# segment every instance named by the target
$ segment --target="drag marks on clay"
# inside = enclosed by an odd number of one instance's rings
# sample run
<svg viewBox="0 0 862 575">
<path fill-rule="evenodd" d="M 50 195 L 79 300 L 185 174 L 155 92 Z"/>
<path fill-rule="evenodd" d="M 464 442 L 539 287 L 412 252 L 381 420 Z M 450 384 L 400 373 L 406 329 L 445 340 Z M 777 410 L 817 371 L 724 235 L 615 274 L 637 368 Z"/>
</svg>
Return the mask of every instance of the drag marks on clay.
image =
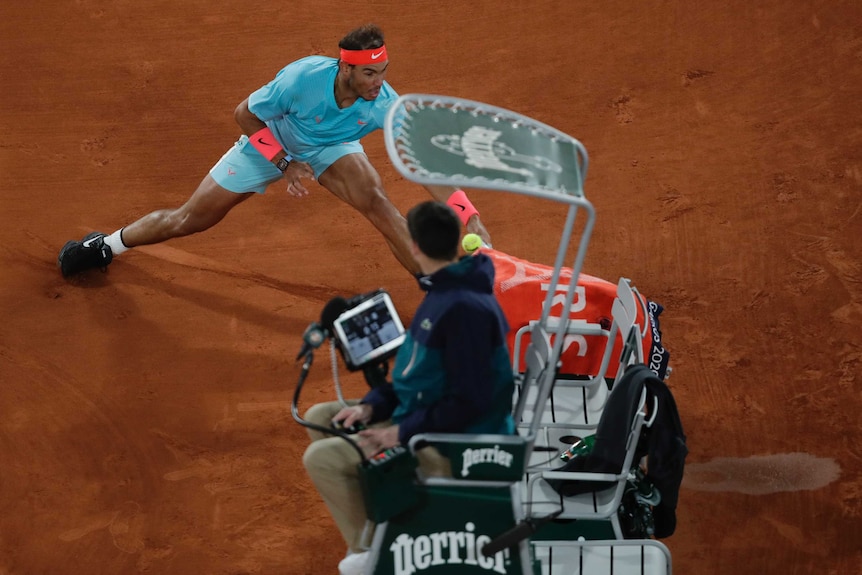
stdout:
<svg viewBox="0 0 862 575">
<path fill-rule="evenodd" d="M 162 476 L 165 480 L 174 482 L 192 478 L 207 478 L 211 476 L 216 476 L 229 470 L 230 466 L 226 465 L 216 466 L 211 462 L 205 458 L 200 458 L 191 463 L 186 468 L 166 473 Z"/>
<path fill-rule="evenodd" d="M 59 535 L 59 539 L 66 542 L 70 542 L 78 540 L 93 532 L 106 528 L 112 521 L 113 514 L 107 514 L 94 518 L 83 525 L 66 531 Z"/>
<path fill-rule="evenodd" d="M 697 359 L 698 364 L 703 376 L 708 378 L 711 371 L 717 369 L 719 373 L 724 373 L 729 369 L 740 367 L 746 367 L 750 362 L 750 350 L 740 342 L 739 336 L 731 332 L 722 332 L 703 330 L 700 321 L 693 317 L 682 316 L 673 318 L 675 322 L 681 329 L 676 337 L 680 338 L 678 354 L 686 353 Z M 715 401 L 717 406 L 723 404 L 735 397 L 732 393 L 734 388 L 730 386 L 710 383 L 707 379 L 705 383 L 704 392 L 711 401 Z M 698 300 L 697 304 L 701 307 L 707 305 Z M 668 305 L 668 309 L 684 309 L 674 308 Z"/>
<path fill-rule="evenodd" d="M 165 480 L 174 482 L 192 478 L 207 478 L 220 475 L 230 470 L 229 464 L 215 465 L 211 460 L 209 450 L 191 444 L 160 430 L 151 430 L 151 433 L 161 440 L 164 446 L 172 455 L 179 465 L 184 468 L 166 473 L 162 476 Z"/>
<path fill-rule="evenodd" d="M 144 60 L 131 63 L 129 66 L 130 82 L 130 91 L 135 92 L 140 92 L 149 88 L 155 76 L 156 67 L 153 62 Z"/>
<path fill-rule="evenodd" d="M 841 468 L 834 459 L 817 457 L 807 453 L 786 453 L 754 456 L 746 458 L 716 458 L 704 463 L 691 463 L 686 465 L 683 487 L 697 491 L 720 492 L 732 492 L 753 495 L 762 495 L 783 492 L 791 492 L 820 489 L 837 480 L 841 474 Z"/>
<path fill-rule="evenodd" d="M 761 122 L 757 122 L 752 125 L 755 130 L 760 133 L 771 137 L 772 135 L 780 124 L 780 122 L 776 121 L 765 121 Z"/>
<path fill-rule="evenodd" d="M 279 400 L 281 401 L 259 402 L 251 402 L 239 403 L 237 406 L 237 411 L 242 412 L 267 411 L 279 411 L 283 412 L 291 410 L 291 402 L 287 400 Z"/>
<path fill-rule="evenodd" d="M 287 441 L 283 446 L 276 442 L 267 441 L 265 445 L 244 445 L 241 453 L 229 447 L 217 450 L 195 445 L 161 431 L 153 431 L 164 443 L 181 468 L 164 474 L 164 479 L 173 482 L 188 480 L 201 487 L 208 495 L 210 529 L 222 539 L 245 549 L 245 555 L 231 558 L 233 572 L 261 572 L 261 561 L 277 564 L 287 564 L 302 544 L 297 536 L 295 524 L 285 520 L 289 516 L 301 525 L 317 519 L 318 513 L 307 505 L 302 487 L 293 483 L 287 489 L 272 458 L 275 452 L 288 459 L 300 457 L 300 448 Z M 270 401 L 259 405 L 249 402 L 250 408 L 243 411 L 259 412 L 278 402 Z M 223 418 L 219 431 L 239 431 L 242 426 L 233 426 L 231 430 L 220 429 L 228 426 Z M 277 411 L 283 415 L 283 407 Z"/>
<path fill-rule="evenodd" d="M 862 480 L 857 480 L 853 482 L 842 483 L 839 490 L 842 503 L 842 514 L 848 517 L 862 517 Z"/>
<path fill-rule="evenodd" d="M 706 79 L 714 74 L 714 72 L 709 70 L 695 69 L 687 70 L 682 76 L 682 85 L 686 87 Z"/>
<path fill-rule="evenodd" d="M 852 351 L 844 354 L 839 361 L 837 382 L 839 386 L 843 388 L 852 389 L 856 384 L 857 376 L 862 370 L 862 351 Z"/>
<path fill-rule="evenodd" d="M 134 501 L 127 501 L 112 513 L 99 515 L 80 527 L 68 530 L 59 535 L 59 539 L 66 542 L 73 542 L 90 534 L 107 528 L 115 547 L 124 552 L 130 554 L 140 553 L 145 547 L 142 535 L 142 530 L 144 523 L 141 513 L 141 505 Z"/>
<path fill-rule="evenodd" d="M 743 415 L 747 416 L 753 413 L 762 416 L 767 414 L 767 411 L 755 400 L 749 394 L 736 394 L 733 398 L 739 405 L 739 410 Z M 743 367 L 744 368 L 750 367 L 750 361 L 743 357 L 740 361 L 736 362 L 735 366 Z"/>
<path fill-rule="evenodd" d="M 751 296 L 748 302 L 743 304 L 743 308 L 749 312 L 761 309 L 770 304 L 774 297 L 770 292 L 761 289 L 757 289 Z"/>
<path fill-rule="evenodd" d="M 849 295 L 850 303 L 832 312 L 832 317 L 838 319 L 844 318 L 847 323 L 857 325 L 862 318 L 862 265 L 857 258 L 847 253 L 836 245 L 831 238 L 827 238 L 824 244 L 824 251 L 827 261 L 835 271 L 835 276 Z"/>
<path fill-rule="evenodd" d="M 811 539 L 807 536 L 800 527 L 768 516 L 760 517 L 771 526 L 779 536 L 791 543 L 792 547 L 807 554 L 821 557 L 825 557 L 829 555 L 830 551 L 828 547 L 823 545 L 810 545 Z"/>
<path fill-rule="evenodd" d="M 101 2 L 93 0 L 76 0 L 75 4 L 87 12 L 88 16 L 93 19 L 99 19 L 105 17 L 105 11 L 101 8 Z"/>
<path fill-rule="evenodd" d="M 793 284 L 789 289 L 801 294 L 808 292 L 811 288 L 824 282 L 831 278 L 835 278 L 849 297 L 850 303 L 832 311 L 832 316 L 836 319 L 844 319 L 849 323 L 855 323 L 862 319 L 862 282 L 862 267 L 857 258 L 839 247 L 833 237 L 808 235 L 796 233 L 800 243 L 804 242 L 801 249 L 792 252 L 791 257 L 800 264 L 800 269 L 796 271 Z M 815 256 L 820 257 L 824 256 L 828 267 L 810 260 Z M 802 253 L 810 256 L 804 257 Z"/>
<path fill-rule="evenodd" d="M 674 188 L 669 187 L 665 189 L 664 194 L 658 198 L 663 206 L 663 214 L 661 219 L 662 223 L 667 223 L 677 219 L 688 213 L 692 212 L 695 208 L 692 204 L 689 198 Z"/>
<path fill-rule="evenodd" d="M 23 381 L 28 385 L 16 394 L 22 406 L 12 419 L 12 433 L 38 436 L 31 429 L 37 425 L 49 437 L 72 429 L 76 430 L 75 439 L 70 443 L 51 445 L 17 441 L 19 450 L 27 449 L 27 455 L 17 458 L 42 471 L 31 476 L 31 491 L 40 493 L 41 502 L 30 510 L 36 522 L 46 516 L 56 523 L 58 504 L 69 507 L 56 538 L 66 543 L 74 543 L 96 533 L 107 531 L 114 546 L 125 553 L 147 555 L 143 533 L 146 515 L 137 501 L 128 500 L 116 507 L 98 505 L 97 509 L 81 516 L 72 512 L 80 505 L 93 507 L 89 497 L 98 493 L 111 493 L 114 485 L 127 490 L 130 476 L 144 482 L 149 472 L 150 454 L 145 443 L 137 441 L 135 436 L 117 417 L 115 408 L 104 396 L 90 397 L 86 391 L 89 387 L 76 380 L 67 370 L 56 365 L 45 357 L 37 357 L 6 347 L 0 354 L 0 358 L 13 360 Z M 105 455 L 101 460 L 86 452 L 97 444 Z M 52 476 L 50 483 L 42 483 L 42 476 Z M 101 471 L 98 481 L 88 481 Z"/>
<path fill-rule="evenodd" d="M 790 253 L 791 258 L 798 263 L 797 269 L 792 273 L 793 277 L 791 282 L 788 282 L 786 289 L 791 293 L 798 295 L 805 295 L 813 288 L 825 282 L 829 279 L 830 275 L 823 266 L 803 258 L 795 253 Z"/>
<path fill-rule="evenodd" d="M 683 73 L 681 81 L 683 87 L 687 88 L 697 83 L 701 83 L 714 74 L 714 72 L 709 70 L 693 69 Z M 695 106 L 695 110 L 699 116 L 703 117 L 710 116 L 711 108 L 708 102 L 702 99 L 696 99 L 694 104 Z"/>
<path fill-rule="evenodd" d="M 190 456 L 186 454 L 181 454 L 175 447 L 167 446 L 181 464 L 186 464 L 185 468 L 166 473 L 162 476 L 166 481 L 176 482 L 191 479 L 199 479 L 204 481 L 202 489 L 211 495 L 215 495 L 231 490 L 247 488 L 251 485 L 262 483 L 257 478 L 255 471 L 247 470 L 246 459 L 251 462 L 250 458 L 237 457 L 227 462 L 216 464 L 206 457 Z M 249 473 L 255 476 L 250 478 Z"/>
<path fill-rule="evenodd" d="M 98 167 L 106 166 L 118 158 L 120 154 L 113 154 L 106 151 L 108 143 L 112 136 L 112 130 L 98 136 L 85 139 L 81 141 L 80 148 L 81 152 L 88 156 L 91 163 Z"/>
<path fill-rule="evenodd" d="M 793 176 L 786 173 L 777 173 L 772 176 L 770 184 L 774 195 L 778 204 L 786 204 L 794 202 L 798 199 L 798 180 Z"/>
<path fill-rule="evenodd" d="M 779 534 L 781 536 L 792 543 L 797 548 L 804 548 L 807 539 L 802 531 L 799 527 L 786 523 L 770 517 L 764 517 L 762 518 L 772 525 Z M 820 549 L 821 553 L 827 553 L 827 549 Z"/>
<path fill-rule="evenodd" d="M 126 553 L 132 554 L 141 552 L 145 547 L 142 534 L 144 519 L 141 515 L 141 507 L 137 502 L 128 501 L 116 511 L 108 527 L 109 532 L 116 547 Z"/>
<path fill-rule="evenodd" d="M 61 410 L 51 410 L 49 405 L 43 406 L 41 415 L 52 417 L 51 425 L 59 427 L 72 425 L 79 417 L 86 417 L 101 424 L 99 431 L 105 444 L 110 440 L 121 446 L 128 444 L 128 439 L 117 422 L 111 409 L 92 398 L 83 390 L 87 389 L 86 385 L 78 381 L 64 368 L 54 363 L 46 357 L 35 357 L 27 351 L 14 349 L 9 345 L 5 345 L 0 351 L 0 359 L 16 366 L 19 374 L 33 374 L 26 377 L 29 386 L 27 390 L 28 395 L 50 397 L 66 406 L 76 406 L 76 412 L 72 415 L 63 415 Z M 14 419 L 20 423 L 30 421 L 31 415 L 24 417 L 18 416 Z"/>
<path fill-rule="evenodd" d="M 634 115 L 631 109 L 631 97 L 628 95 L 621 95 L 611 101 L 609 105 L 614 111 L 617 123 L 622 124 L 626 124 L 631 123 L 634 119 Z"/>
<path fill-rule="evenodd" d="M 229 264 L 162 244 L 136 247 L 135 251 L 141 252 L 156 258 L 178 265 L 215 273 L 234 278 L 248 281 L 271 288 L 277 291 L 290 293 L 295 296 L 323 302 L 327 302 L 337 290 L 327 286 L 319 286 L 289 282 L 270 277 L 263 274 L 247 270 L 239 266 Z"/>
<path fill-rule="evenodd" d="M 200 448 L 171 437 L 157 430 L 155 434 L 163 441 L 165 446 L 172 454 L 181 468 L 163 474 L 164 479 L 171 482 L 190 480 L 200 480 L 202 489 L 211 495 L 216 495 L 229 491 L 266 485 L 270 480 L 271 463 L 264 458 L 251 455 L 214 452 L 204 448 Z"/>
</svg>

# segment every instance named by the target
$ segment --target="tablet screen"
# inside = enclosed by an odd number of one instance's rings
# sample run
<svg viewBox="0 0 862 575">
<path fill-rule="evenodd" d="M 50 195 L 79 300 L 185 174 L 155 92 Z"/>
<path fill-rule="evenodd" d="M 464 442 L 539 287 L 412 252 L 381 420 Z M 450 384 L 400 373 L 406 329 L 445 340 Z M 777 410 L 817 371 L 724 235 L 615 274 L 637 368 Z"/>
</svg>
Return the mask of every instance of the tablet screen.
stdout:
<svg viewBox="0 0 862 575">
<path fill-rule="evenodd" d="M 391 355 L 405 340 L 405 331 L 388 293 L 380 292 L 355 307 L 344 312 L 335 320 L 334 327 L 344 358 L 350 369 L 358 369 L 367 364 Z"/>
</svg>

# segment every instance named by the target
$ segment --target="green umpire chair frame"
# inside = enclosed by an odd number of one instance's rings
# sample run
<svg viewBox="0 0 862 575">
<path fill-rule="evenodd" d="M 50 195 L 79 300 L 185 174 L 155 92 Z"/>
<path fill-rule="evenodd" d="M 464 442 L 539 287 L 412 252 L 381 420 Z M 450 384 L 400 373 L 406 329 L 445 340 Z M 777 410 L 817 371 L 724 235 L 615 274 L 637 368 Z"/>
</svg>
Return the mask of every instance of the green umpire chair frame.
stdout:
<svg viewBox="0 0 862 575">
<path fill-rule="evenodd" d="M 409 575 L 416 572 L 464 574 L 494 572 L 502 575 L 568 573 L 559 570 L 574 556 L 583 573 L 593 573 L 583 566 L 618 575 L 668 575 L 671 571 L 670 554 L 661 543 L 647 539 L 625 543 L 619 516 L 624 490 L 630 487 L 642 427 L 651 423 L 647 418 L 647 392 L 639 374 L 652 374 L 643 364 L 635 364 L 613 389 L 603 420 L 634 412 L 630 424 L 620 431 L 618 425 L 602 424 L 598 428 L 596 449 L 603 433 L 611 430 L 606 444 L 615 449 L 611 459 L 619 459 L 618 469 L 599 472 L 540 471 L 533 474 L 525 468 L 536 435 L 450 434 L 421 434 L 410 439 L 410 455 L 423 445 L 434 445 L 448 455 L 452 464 L 452 478 L 419 476 L 410 484 L 411 497 L 404 497 L 403 486 L 394 492 L 390 487 L 386 494 L 412 501 L 412 505 L 381 518 L 372 507 L 368 518 L 378 521 L 371 547 L 369 573 L 376 575 Z M 542 350 L 536 350 L 526 372 L 541 389 L 553 385 L 554 372 L 541 362 Z M 541 525 L 487 557 L 483 552 L 485 546 L 522 526 Z M 584 486 L 583 492 L 573 496 L 559 495 L 552 482 L 578 482 Z M 546 394 L 536 393 L 537 410 L 544 404 Z M 621 437 L 624 444 L 619 450 L 614 446 Z M 537 341 L 547 341 L 547 337 L 532 340 L 530 347 Z M 650 410 L 653 418 L 657 408 L 653 405 Z"/>
<path fill-rule="evenodd" d="M 423 434 L 410 439 L 409 454 L 429 443 L 450 456 L 453 477 L 425 477 L 418 473 L 410 488 L 409 506 L 387 509 L 386 488 L 366 496 L 368 519 L 376 523 L 367 572 L 374 575 L 467 575 L 482 573 L 516 575 L 562 573 L 558 558 L 577 553 L 581 563 L 600 565 L 618 575 L 669 575 L 669 553 L 663 570 L 616 563 L 615 557 L 624 548 L 651 557 L 662 548 L 653 541 L 632 542 L 565 540 L 557 544 L 551 537 L 535 542 L 522 538 L 494 552 L 502 534 L 525 523 L 540 503 L 522 500 L 529 485 L 528 465 L 542 421 L 542 413 L 557 375 L 557 364 L 569 318 L 551 319 L 546 310 L 531 327 L 522 384 L 533 391 L 521 409 L 533 413 L 517 435 Z M 387 150 L 396 168 L 409 180 L 424 184 L 507 191 L 564 203 L 569 206 L 544 309 L 550 309 L 579 213 L 587 214 L 578 234 L 573 272 L 579 275 L 596 214 L 582 193 L 587 164 L 586 151 L 578 141 L 553 128 L 516 113 L 477 102 L 434 95 L 410 94 L 400 97 L 387 116 L 384 131 Z M 570 283 L 563 309 L 571 307 L 577 282 Z"/>
</svg>

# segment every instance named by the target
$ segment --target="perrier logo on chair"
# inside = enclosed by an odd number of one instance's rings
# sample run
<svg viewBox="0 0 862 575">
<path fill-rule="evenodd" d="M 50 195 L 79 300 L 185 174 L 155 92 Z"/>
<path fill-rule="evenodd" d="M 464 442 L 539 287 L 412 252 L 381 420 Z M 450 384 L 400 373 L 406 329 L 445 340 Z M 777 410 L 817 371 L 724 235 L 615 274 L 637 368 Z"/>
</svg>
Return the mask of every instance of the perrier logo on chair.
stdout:
<svg viewBox="0 0 862 575">
<path fill-rule="evenodd" d="M 450 531 L 429 533 L 413 537 L 405 533 L 398 535 L 389 547 L 392 554 L 394 575 L 410 575 L 427 570 L 432 567 L 453 566 L 472 566 L 503 575 L 507 573 L 505 558 L 506 553 L 501 552 L 492 557 L 485 557 L 480 553 L 481 547 L 492 539 L 486 535 L 477 535 L 475 523 L 467 521 L 463 531 Z"/>
<path fill-rule="evenodd" d="M 494 445 L 494 447 L 468 448 L 464 449 L 461 454 L 462 465 L 461 466 L 461 477 L 465 477 L 469 476 L 471 467 L 478 464 L 488 464 L 505 468 L 511 470 L 514 456 L 511 452 L 500 449 L 500 445 Z M 495 475 L 492 471 L 490 475 Z"/>
</svg>

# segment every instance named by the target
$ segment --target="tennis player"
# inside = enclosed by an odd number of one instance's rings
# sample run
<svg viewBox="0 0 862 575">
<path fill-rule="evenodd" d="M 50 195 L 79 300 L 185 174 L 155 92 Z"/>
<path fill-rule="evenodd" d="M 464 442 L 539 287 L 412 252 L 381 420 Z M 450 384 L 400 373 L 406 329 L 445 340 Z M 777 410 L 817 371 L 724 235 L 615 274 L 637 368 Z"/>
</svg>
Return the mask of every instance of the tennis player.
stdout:
<svg viewBox="0 0 862 575">
<path fill-rule="evenodd" d="M 411 242 L 405 219 L 387 197 L 379 175 L 364 152 L 360 139 L 382 128 L 387 111 L 399 97 L 386 80 L 390 59 L 380 27 L 366 24 L 348 33 L 339 43 L 339 58 L 308 56 L 285 66 L 274 79 L 237 105 L 234 116 L 243 134 L 212 168 L 192 195 L 181 207 L 157 210 L 110 234 L 92 232 L 79 241 L 68 241 L 59 252 L 58 263 L 64 277 L 97 268 L 105 269 L 114 258 L 133 247 L 157 243 L 207 230 L 223 219 L 230 210 L 253 195 L 263 193 L 270 184 L 283 180 L 289 194 L 298 198 L 310 193 L 304 182 L 313 179 L 366 217 L 382 234 L 399 263 L 414 275 L 420 270 L 410 251 Z M 479 234 L 489 245 L 490 239 L 476 209 L 463 191 L 443 186 L 425 186 L 433 198 L 453 206 L 468 231 Z"/>
</svg>

